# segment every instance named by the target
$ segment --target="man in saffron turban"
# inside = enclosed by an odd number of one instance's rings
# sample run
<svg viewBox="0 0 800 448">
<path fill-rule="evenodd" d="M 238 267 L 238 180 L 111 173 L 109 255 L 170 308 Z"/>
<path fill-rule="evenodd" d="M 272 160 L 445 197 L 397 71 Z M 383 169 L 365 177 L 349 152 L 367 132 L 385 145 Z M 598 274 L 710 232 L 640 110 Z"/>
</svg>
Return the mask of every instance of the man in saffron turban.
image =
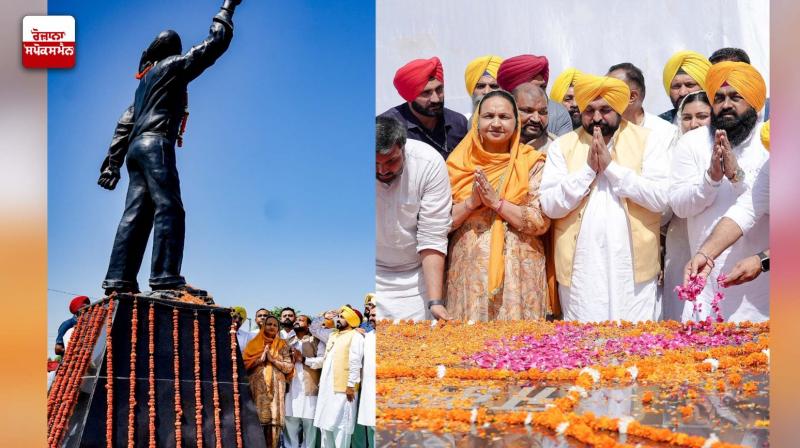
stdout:
<svg viewBox="0 0 800 448">
<path fill-rule="evenodd" d="M 498 70 L 497 80 L 502 89 L 511 92 L 523 83 L 530 83 L 546 90 L 549 77 L 549 63 L 546 57 L 527 54 L 517 56 L 504 60 Z M 549 120 L 547 130 L 559 137 L 573 130 L 572 123 L 567 109 L 558 102 L 548 99 L 548 106 Z"/>
<path fill-rule="evenodd" d="M 703 89 L 706 74 L 711 64 L 706 57 L 696 52 L 686 50 L 675 53 L 667 62 L 663 71 L 663 82 L 665 90 L 674 108 L 658 115 L 663 119 L 671 123 L 676 124 L 676 112 L 681 100 L 690 93 Z"/>
<path fill-rule="evenodd" d="M 556 77 L 551 88 L 550 97 L 553 101 L 560 103 L 568 110 L 572 123 L 573 131 L 581 126 L 581 115 L 574 98 L 574 83 L 581 72 L 574 68 L 568 68 Z"/>
<path fill-rule="evenodd" d="M 503 60 L 499 56 L 491 55 L 487 55 L 472 60 L 467 66 L 465 73 L 465 84 L 467 92 L 471 97 L 473 110 L 477 107 L 484 95 L 491 91 L 500 89 L 496 78 L 499 67 Z"/>
<path fill-rule="evenodd" d="M 55 343 L 54 350 L 55 354 L 60 356 L 65 353 L 65 334 L 77 324 L 77 316 L 82 310 L 90 305 L 90 299 L 86 296 L 77 296 L 70 301 L 69 310 L 72 316 L 63 322 L 59 326 Z"/>
<path fill-rule="evenodd" d="M 357 417 L 358 389 L 361 382 L 361 374 L 364 352 L 364 338 L 356 329 L 361 325 L 362 317 L 358 311 L 345 305 L 339 311 L 335 318 L 336 331 L 331 334 L 327 341 L 319 386 L 318 396 L 314 418 L 314 425 L 321 430 L 321 447 L 326 448 L 349 448 Z"/>
<path fill-rule="evenodd" d="M 550 145 L 542 179 L 540 199 L 543 211 L 553 220 L 555 247 L 554 255 L 558 288 L 564 319 L 591 322 L 622 319 L 632 321 L 653 320 L 658 314 L 657 281 L 660 270 L 659 255 L 659 232 L 661 217 L 667 206 L 668 158 L 667 150 L 650 130 L 637 126 L 622 118 L 630 101 L 630 89 L 626 83 L 615 78 L 582 74 L 574 84 L 575 99 L 581 112 L 582 127 L 559 138 Z"/>
<path fill-rule="evenodd" d="M 463 115 L 445 107 L 443 67 L 438 57 L 427 59 L 415 59 L 397 70 L 394 79 L 394 85 L 398 93 L 406 102 L 384 112 L 381 116 L 394 118 L 405 124 L 408 138 L 421 141 L 435 148 L 439 153 L 445 159 L 467 133 L 467 120 Z"/>
<path fill-rule="evenodd" d="M 768 162 L 769 153 L 760 139 L 759 111 L 763 108 L 766 97 L 766 84 L 759 72 L 747 63 L 726 61 L 712 65 L 706 76 L 705 89 L 712 106 L 710 125 L 690 131 L 679 140 L 673 155 L 670 183 L 670 203 L 675 214 L 687 218 L 689 242 L 693 253 L 707 258 L 713 255 L 703 253 L 699 244 L 708 238 L 712 228 L 753 185 Z M 749 283 L 726 288 L 724 300 L 720 304 L 722 314 L 727 321 L 763 321 L 769 318 L 769 274 L 765 273 Z M 708 276 L 714 280 L 722 273 L 730 273 L 736 262 L 765 250 L 769 247 L 769 215 L 765 213 L 748 226 L 750 230 L 717 257 Z M 684 307 L 683 320 L 703 320 L 709 315 L 715 290 L 707 286 L 697 298 L 702 307 L 696 316 L 692 306 Z"/>
</svg>

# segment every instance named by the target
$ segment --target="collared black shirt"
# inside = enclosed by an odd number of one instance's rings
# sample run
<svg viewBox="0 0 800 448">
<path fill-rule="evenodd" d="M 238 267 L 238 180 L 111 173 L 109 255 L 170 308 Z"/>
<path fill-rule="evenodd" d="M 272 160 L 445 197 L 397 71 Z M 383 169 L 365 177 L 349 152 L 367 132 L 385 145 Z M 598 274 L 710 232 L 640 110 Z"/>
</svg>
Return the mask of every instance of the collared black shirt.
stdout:
<svg viewBox="0 0 800 448">
<path fill-rule="evenodd" d="M 439 152 L 445 160 L 468 132 L 468 123 L 464 115 L 444 107 L 443 119 L 438 120 L 436 127 L 432 130 L 425 128 L 411 111 L 408 103 L 403 103 L 384 112 L 381 116 L 395 118 L 406 125 L 408 138 L 421 141 L 431 146 Z"/>
<path fill-rule="evenodd" d="M 675 117 L 677 113 L 677 109 L 673 109 L 666 111 L 658 115 L 658 117 L 663 119 L 671 124 L 675 124 Z"/>
</svg>

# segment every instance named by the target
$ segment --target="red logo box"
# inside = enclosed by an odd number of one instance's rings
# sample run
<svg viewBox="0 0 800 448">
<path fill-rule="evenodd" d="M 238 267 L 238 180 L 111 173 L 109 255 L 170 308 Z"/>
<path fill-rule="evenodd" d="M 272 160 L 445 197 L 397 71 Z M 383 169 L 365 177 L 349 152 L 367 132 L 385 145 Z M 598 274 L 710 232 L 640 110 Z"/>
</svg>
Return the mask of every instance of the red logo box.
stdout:
<svg viewBox="0 0 800 448">
<path fill-rule="evenodd" d="M 72 68 L 75 64 L 75 19 L 71 16 L 24 16 L 22 24 L 22 65 L 27 68 Z"/>
</svg>

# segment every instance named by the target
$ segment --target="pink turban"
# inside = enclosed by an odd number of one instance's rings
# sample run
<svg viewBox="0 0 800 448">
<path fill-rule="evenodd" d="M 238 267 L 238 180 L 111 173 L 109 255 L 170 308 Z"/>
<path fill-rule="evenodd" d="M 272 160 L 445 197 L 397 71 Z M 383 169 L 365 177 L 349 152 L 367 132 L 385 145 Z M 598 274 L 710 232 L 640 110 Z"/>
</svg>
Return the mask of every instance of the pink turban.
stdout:
<svg viewBox="0 0 800 448">
<path fill-rule="evenodd" d="M 541 74 L 546 85 L 549 78 L 549 63 L 547 58 L 543 56 L 527 55 L 521 55 L 507 59 L 500 65 L 497 75 L 497 81 L 501 88 L 509 92 L 521 84 L 533 80 L 536 76 Z"/>
<path fill-rule="evenodd" d="M 412 101 L 419 96 L 431 78 L 434 78 L 443 83 L 443 67 L 438 57 L 433 57 L 429 59 L 417 59 L 410 62 L 397 70 L 394 79 L 394 85 L 401 97 L 408 101 Z"/>
</svg>

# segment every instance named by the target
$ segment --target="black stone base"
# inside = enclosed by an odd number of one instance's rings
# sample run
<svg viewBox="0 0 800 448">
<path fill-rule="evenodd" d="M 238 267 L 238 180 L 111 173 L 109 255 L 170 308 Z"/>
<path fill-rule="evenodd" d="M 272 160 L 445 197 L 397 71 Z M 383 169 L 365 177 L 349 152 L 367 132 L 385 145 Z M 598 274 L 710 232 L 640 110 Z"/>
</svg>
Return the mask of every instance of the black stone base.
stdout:
<svg viewBox="0 0 800 448">
<path fill-rule="evenodd" d="M 214 312 L 220 416 L 221 447 L 237 447 L 234 408 L 230 330 L 231 320 L 230 309 L 124 294 L 113 296 L 116 301 L 112 325 L 113 403 L 113 447 L 127 447 L 129 403 L 131 337 L 131 322 L 134 299 L 137 303 L 138 323 L 137 327 L 135 405 L 135 447 L 147 447 L 149 442 L 149 362 L 148 343 L 149 339 L 148 318 L 150 303 L 154 304 L 154 333 L 155 423 L 156 445 L 160 447 L 176 447 L 175 427 L 173 331 L 173 309 L 179 309 L 179 362 L 182 415 L 181 422 L 182 445 L 196 447 L 196 410 L 194 368 L 194 357 L 200 355 L 203 447 L 216 447 L 213 395 L 210 331 L 210 315 Z M 106 362 L 106 333 L 104 325 L 99 335 L 88 370 L 83 378 L 78 399 L 61 447 L 106 448 L 107 383 Z M 241 349 L 237 349 L 237 365 L 242 446 L 248 448 L 265 447 L 265 442 L 261 426 L 251 396 L 241 355 Z M 196 313 L 199 324 L 199 354 L 194 351 L 193 322 Z"/>
</svg>

